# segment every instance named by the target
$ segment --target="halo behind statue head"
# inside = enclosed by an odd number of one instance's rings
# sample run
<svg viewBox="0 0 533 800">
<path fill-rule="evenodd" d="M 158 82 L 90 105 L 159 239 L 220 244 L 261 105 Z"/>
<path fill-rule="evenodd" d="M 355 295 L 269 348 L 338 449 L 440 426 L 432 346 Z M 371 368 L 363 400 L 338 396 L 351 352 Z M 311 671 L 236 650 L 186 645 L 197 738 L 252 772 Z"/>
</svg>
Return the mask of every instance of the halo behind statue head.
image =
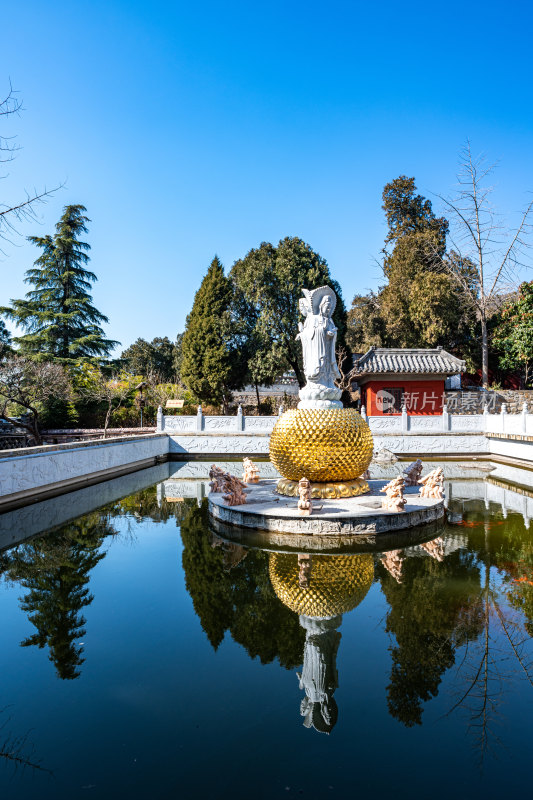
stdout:
<svg viewBox="0 0 533 800">
<path fill-rule="evenodd" d="M 322 301 L 325 297 L 330 297 L 332 306 L 331 315 L 334 312 L 337 300 L 335 292 L 328 286 L 323 286 L 312 290 L 304 289 L 302 290 L 311 307 L 313 315 L 319 314 Z"/>
</svg>

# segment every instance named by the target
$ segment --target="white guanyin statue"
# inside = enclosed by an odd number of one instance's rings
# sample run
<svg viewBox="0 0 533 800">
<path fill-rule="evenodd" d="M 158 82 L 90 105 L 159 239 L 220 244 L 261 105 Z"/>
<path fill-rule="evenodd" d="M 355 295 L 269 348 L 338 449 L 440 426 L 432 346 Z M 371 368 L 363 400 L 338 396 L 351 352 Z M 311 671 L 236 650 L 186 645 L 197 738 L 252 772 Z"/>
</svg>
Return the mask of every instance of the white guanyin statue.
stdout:
<svg viewBox="0 0 533 800">
<path fill-rule="evenodd" d="M 304 297 L 299 300 L 300 311 L 305 319 L 299 323 L 299 332 L 296 338 L 301 341 L 303 350 L 304 372 L 308 383 L 299 391 L 300 401 L 297 408 L 309 409 L 316 408 L 342 408 L 341 390 L 336 387 L 334 381 L 340 377 L 335 354 L 337 330 L 331 318 L 336 305 L 336 294 L 330 287 L 325 286 L 312 290 L 303 289 Z"/>
</svg>

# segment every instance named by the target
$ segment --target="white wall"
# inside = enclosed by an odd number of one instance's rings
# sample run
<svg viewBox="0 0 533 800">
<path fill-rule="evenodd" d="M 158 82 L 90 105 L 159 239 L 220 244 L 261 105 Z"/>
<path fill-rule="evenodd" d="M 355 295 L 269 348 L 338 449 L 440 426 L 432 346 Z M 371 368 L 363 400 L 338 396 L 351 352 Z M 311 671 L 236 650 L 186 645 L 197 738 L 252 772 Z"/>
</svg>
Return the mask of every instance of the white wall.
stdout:
<svg viewBox="0 0 533 800">
<path fill-rule="evenodd" d="M 68 486 L 96 476 L 100 473 L 109 475 L 118 474 L 121 469 L 155 463 L 155 458 L 167 456 L 169 444 L 167 436 L 163 434 L 151 434 L 136 438 L 123 438 L 29 448 L 23 450 L 3 451 L 0 455 L 0 496 L 4 504 L 16 500 L 18 495 L 32 495 L 38 490 L 49 488 L 55 484 Z"/>
</svg>

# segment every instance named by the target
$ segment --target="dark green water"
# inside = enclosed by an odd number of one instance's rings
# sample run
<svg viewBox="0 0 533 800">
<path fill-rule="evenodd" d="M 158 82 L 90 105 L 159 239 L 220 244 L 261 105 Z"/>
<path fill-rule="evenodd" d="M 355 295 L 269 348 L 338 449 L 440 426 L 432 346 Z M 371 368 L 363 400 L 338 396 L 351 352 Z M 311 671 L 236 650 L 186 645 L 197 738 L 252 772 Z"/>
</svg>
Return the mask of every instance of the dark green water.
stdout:
<svg viewBox="0 0 533 800">
<path fill-rule="evenodd" d="M 530 797 L 533 690 L 533 539 L 528 516 L 533 510 L 532 473 L 513 471 L 513 484 L 495 473 L 469 475 L 450 483 L 450 518 L 434 541 L 385 553 L 336 557 L 314 555 L 303 588 L 298 585 L 298 559 L 228 544 L 210 532 L 204 507 L 197 506 L 203 492 L 189 482 L 182 502 L 154 485 L 169 476 L 152 471 L 19 510 L 0 518 L 0 542 L 21 542 L 0 552 L 0 798 L 249 798 L 334 797 L 499 798 L 515 792 Z M 313 590 L 334 619 L 301 618 L 278 598 L 286 588 L 302 603 Z M 273 586 L 271 576 L 283 566 L 288 584 Z M 80 507 L 97 509 L 67 521 Z M 147 486 L 119 500 L 115 497 L 143 484 Z M 23 541 L 42 526 L 52 530 Z"/>
</svg>

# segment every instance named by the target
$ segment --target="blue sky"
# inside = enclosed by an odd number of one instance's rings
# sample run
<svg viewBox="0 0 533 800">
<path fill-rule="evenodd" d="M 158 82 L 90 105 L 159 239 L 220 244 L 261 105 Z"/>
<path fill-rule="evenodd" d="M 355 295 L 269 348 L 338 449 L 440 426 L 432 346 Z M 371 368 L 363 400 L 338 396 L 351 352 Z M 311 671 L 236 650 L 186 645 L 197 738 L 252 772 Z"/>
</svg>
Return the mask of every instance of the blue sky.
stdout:
<svg viewBox="0 0 533 800">
<path fill-rule="evenodd" d="M 15 203 L 27 189 L 66 184 L 38 213 L 40 222 L 20 226 L 23 234 L 51 233 L 65 203 L 84 203 L 90 218 L 91 267 L 99 277 L 93 293 L 97 307 L 109 316 L 108 334 L 127 346 L 138 337 L 174 336 L 182 329 L 195 292 L 215 252 L 228 268 L 252 247 L 290 235 L 300 236 L 326 258 L 348 304 L 355 293 L 379 286 L 381 274 L 375 262 L 386 234 L 380 200 L 384 184 L 400 174 L 413 175 L 422 194 L 452 191 L 461 147 L 469 136 L 473 149 L 498 161 L 496 202 L 510 216 L 521 209 L 533 188 L 531 41 L 533 10 L 527 2 L 365 3 L 334 0 L 330 2 L 136 2 L 42 2 L 8 3 L 1 13 L 0 94 L 7 89 L 9 77 L 24 102 L 25 113 L 3 124 L 3 135 L 17 134 L 22 149 L 0 186 L 0 201 Z M 9 246 L 1 263 L 2 304 L 26 291 L 22 276 L 38 254 L 22 237 Z"/>
</svg>

